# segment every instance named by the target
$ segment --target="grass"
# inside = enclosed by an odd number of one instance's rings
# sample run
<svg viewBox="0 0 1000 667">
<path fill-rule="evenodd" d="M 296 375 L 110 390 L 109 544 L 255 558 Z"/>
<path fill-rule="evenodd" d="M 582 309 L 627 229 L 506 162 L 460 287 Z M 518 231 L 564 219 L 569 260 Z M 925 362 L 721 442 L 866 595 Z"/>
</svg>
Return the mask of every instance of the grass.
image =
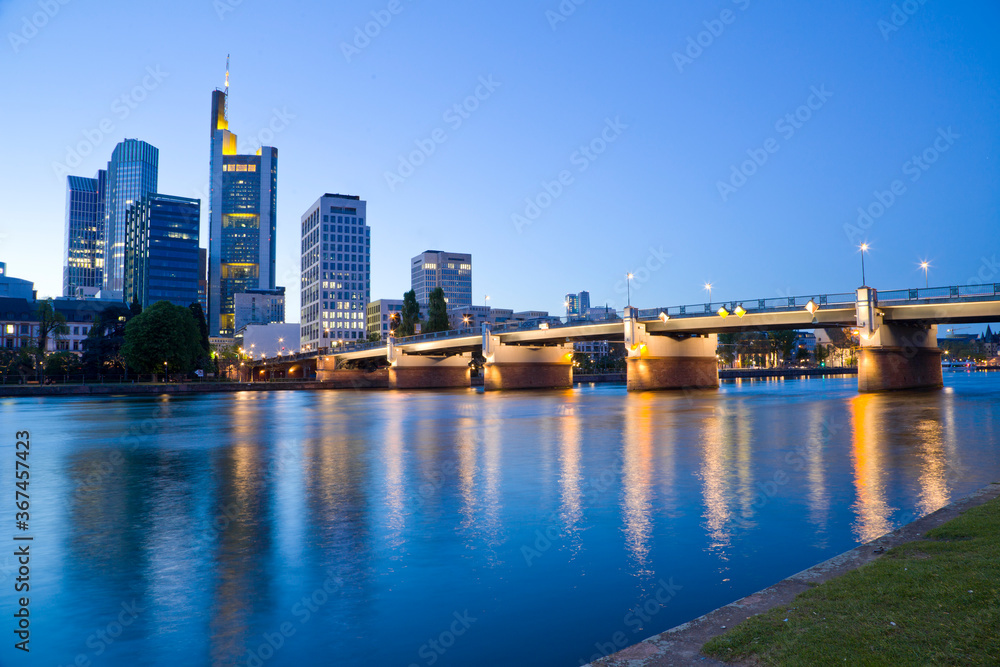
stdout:
<svg viewBox="0 0 1000 667">
<path fill-rule="evenodd" d="M 704 645 L 702 653 L 722 660 L 767 665 L 956 665 L 1000 665 L 1000 498 L 996 498 L 928 532 L 924 538 L 889 550 L 877 560 L 800 594 L 790 603 L 749 619 Z"/>
</svg>

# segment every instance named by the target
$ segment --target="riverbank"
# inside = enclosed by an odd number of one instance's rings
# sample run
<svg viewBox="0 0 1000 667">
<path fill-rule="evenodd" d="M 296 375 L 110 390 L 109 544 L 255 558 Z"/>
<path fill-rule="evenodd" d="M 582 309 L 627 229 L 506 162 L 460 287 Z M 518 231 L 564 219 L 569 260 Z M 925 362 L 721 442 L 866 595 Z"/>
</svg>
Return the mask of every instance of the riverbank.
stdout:
<svg viewBox="0 0 1000 667">
<path fill-rule="evenodd" d="M 225 382 L 155 383 L 114 384 L 46 385 L 0 385 L 0 397 L 53 396 L 71 396 L 193 394 L 224 392 L 253 391 L 314 390 L 332 389 L 337 387 L 327 386 L 315 381 L 284 381 L 251 383 Z"/>
<path fill-rule="evenodd" d="M 777 647 L 779 642 L 797 658 L 803 657 L 794 642 L 817 642 L 821 652 L 824 639 L 806 632 L 827 629 L 837 623 L 831 635 L 843 638 L 861 637 L 866 627 L 883 641 L 891 641 L 909 657 L 903 663 L 924 664 L 935 660 L 914 653 L 913 638 L 942 633 L 947 637 L 972 629 L 995 627 L 997 610 L 989 585 L 969 584 L 950 561 L 936 568 L 933 542 L 929 547 L 926 539 L 964 540 L 966 527 L 952 521 L 974 508 L 1000 502 L 1000 481 L 887 534 L 783 580 L 774 585 L 595 662 L 591 667 L 660 667 L 685 665 L 778 664 L 783 659 Z M 933 607 L 933 619 L 904 627 L 906 615 L 895 606 L 898 600 L 906 597 L 911 604 L 916 593 L 912 584 L 905 595 L 892 595 L 893 591 L 923 574 L 924 580 L 938 578 L 934 585 L 950 587 L 949 593 L 973 596 L 982 603 L 983 612 L 973 618 L 953 613 L 955 608 Z M 836 594 L 831 606 L 839 610 L 839 619 L 824 624 L 834 613 L 816 613 L 809 600 Z M 986 528 L 990 542 L 978 556 L 995 565 L 998 561 L 997 532 Z M 966 560 L 960 550 L 975 548 L 974 541 L 951 543 L 959 552 L 958 561 Z M 875 663 L 901 664 L 898 659 L 868 654 Z M 952 598 L 932 593 L 926 604 L 943 604 Z M 950 659 L 976 665 L 977 656 L 953 655 Z M 888 594 L 871 602 L 890 581 L 893 585 Z M 850 658 L 861 659 L 858 647 L 851 647 Z M 734 663 L 717 660 L 724 655 L 738 661 Z M 713 651 L 714 658 L 702 653 L 703 647 Z M 989 654 L 980 654 L 979 663 L 987 659 Z M 842 662 L 843 655 L 827 662 Z M 858 601 L 867 597 L 868 607 Z M 863 648 L 871 651 L 871 640 Z M 829 581 L 830 587 L 816 588 Z"/>
</svg>

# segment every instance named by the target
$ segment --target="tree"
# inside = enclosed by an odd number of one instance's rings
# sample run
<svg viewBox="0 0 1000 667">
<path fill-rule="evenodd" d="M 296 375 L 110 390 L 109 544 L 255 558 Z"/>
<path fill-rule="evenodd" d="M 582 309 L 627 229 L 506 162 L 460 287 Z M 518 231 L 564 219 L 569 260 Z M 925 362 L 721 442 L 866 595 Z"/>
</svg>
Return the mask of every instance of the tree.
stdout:
<svg viewBox="0 0 1000 667">
<path fill-rule="evenodd" d="M 402 337 L 414 335 L 416 325 L 420 320 L 421 315 L 414 289 L 404 293 L 401 321 L 396 330 L 396 335 Z"/>
<path fill-rule="evenodd" d="M 208 328 L 203 310 L 199 302 L 194 302 L 189 305 L 190 310 L 198 328 L 202 353 L 198 360 L 196 367 L 205 370 L 209 368 L 211 363 L 211 351 Z"/>
<path fill-rule="evenodd" d="M 796 344 L 797 336 L 797 332 L 793 330 L 783 330 L 770 332 L 770 337 L 774 343 L 776 350 L 780 355 L 783 362 L 788 362 L 792 360 Z"/>
<path fill-rule="evenodd" d="M 368 342 L 377 342 L 381 340 L 381 336 L 380 334 L 376 332 L 371 332 L 373 333 L 368 334 L 367 339 Z"/>
<path fill-rule="evenodd" d="M 80 374 L 83 368 L 78 356 L 68 351 L 61 351 L 51 354 L 46 358 L 44 366 L 45 373 L 50 375 L 61 376 Z"/>
<path fill-rule="evenodd" d="M 83 342 L 83 351 L 82 360 L 85 374 L 93 376 L 117 370 L 127 374 L 127 365 L 121 352 L 124 342 L 124 334 L 127 321 L 132 317 L 130 309 L 123 304 L 108 306 L 96 316 L 87 338 Z"/>
<path fill-rule="evenodd" d="M 202 353 L 201 338 L 197 325 L 190 309 L 160 300 L 127 322 L 125 329 L 125 340 L 122 352 L 128 365 L 140 372 L 155 373 L 164 368 L 165 361 L 170 372 L 187 373 L 193 370 Z"/>
<path fill-rule="evenodd" d="M 430 333 L 450 330 L 450 324 L 447 312 L 447 305 L 442 287 L 437 287 L 429 293 L 428 318 L 426 332 Z"/>
<path fill-rule="evenodd" d="M 44 360 L 48 343 L 50 337 L 57 339 L 63 335 L 68 334 L 69 330 L 67 326 L 65 317 L 54 309 L 52 299 L 39 302 L 36 311 L 38 334 L 36 338 L 36 351 L 37 367 L 41 372 L 42 381 L 44 381 Z"/>
</svg>

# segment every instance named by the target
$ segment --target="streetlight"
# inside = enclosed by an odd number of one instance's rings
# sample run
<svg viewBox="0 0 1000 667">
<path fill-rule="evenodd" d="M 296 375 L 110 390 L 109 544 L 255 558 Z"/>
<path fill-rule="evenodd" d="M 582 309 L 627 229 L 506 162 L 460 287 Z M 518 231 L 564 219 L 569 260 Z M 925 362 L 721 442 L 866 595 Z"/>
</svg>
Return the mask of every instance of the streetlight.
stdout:
<svg viewBox="0 0 1000 667">
<path fill-rule="evenodd" d="M 165 381 L 164 379 L 165 384 L 167 383 L 168 379 L 167 373 L 168 369 L 168 363 L 165 359 L 164 364 Z"/>
<path fill-rule="evenodd" d="M 711 295 L 713 286 L 710 282 L 706 282 L 704 285 L 704 289 L 708 291 L 709 304 L 711 304 L 712 299 Z"/>
<path fill-rule="evenodd" d="M 924 271 L 925 275 L 925 288 L 929 287 L 928 277 L 929 261 L 922 261 L 920 264 L 920 268 Z"/>
<path fill-rule="evenodd" d="M 862 273 L 863 274 L 862 287 L 866 286 L 865 272 L 864 263 L 864 254 L 868 251 L 870 246 L 866 243 L 862 243 L 859 247 L 861 253 Z"/>
<path fill-rule="evenodd" d="M 630 272 L 626 274 L 627 282 L 627 288 L 628 304 L 626 304 L 630 307 L 631 306 L 630 301 L 630 284 L 632 277 L 633 279 L 633 274 Z"/>
</svg>

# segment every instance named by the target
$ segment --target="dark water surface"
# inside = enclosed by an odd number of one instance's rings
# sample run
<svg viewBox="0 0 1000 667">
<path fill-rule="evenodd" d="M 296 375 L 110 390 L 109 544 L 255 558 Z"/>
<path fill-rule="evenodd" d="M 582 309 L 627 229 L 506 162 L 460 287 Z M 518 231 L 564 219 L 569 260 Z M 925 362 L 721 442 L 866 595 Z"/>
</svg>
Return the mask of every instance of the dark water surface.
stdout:
<svg viewBox="0 0 1000 667">
<path fill-rule="evenodd" d="M 575 665 L 700 615 L 892 529 L 1000 478 L 1000 373 L 947 373 L 943 392 L 857 395 L 855 378 L 726 383 L 719 392 L 627 394 L 623 386 L 586 387 L 564 392 L 279 392 L 170 397 L 0 399 L 3 493 L 0 574 L 0 663 L 42 665 Z M 30 535 L 30 656 L 14 649 L 17 601 L 13 535 Z M 15 530 L 15 438 L 17 430 L 30 430 L 30 530 Z"/>
</svg>

